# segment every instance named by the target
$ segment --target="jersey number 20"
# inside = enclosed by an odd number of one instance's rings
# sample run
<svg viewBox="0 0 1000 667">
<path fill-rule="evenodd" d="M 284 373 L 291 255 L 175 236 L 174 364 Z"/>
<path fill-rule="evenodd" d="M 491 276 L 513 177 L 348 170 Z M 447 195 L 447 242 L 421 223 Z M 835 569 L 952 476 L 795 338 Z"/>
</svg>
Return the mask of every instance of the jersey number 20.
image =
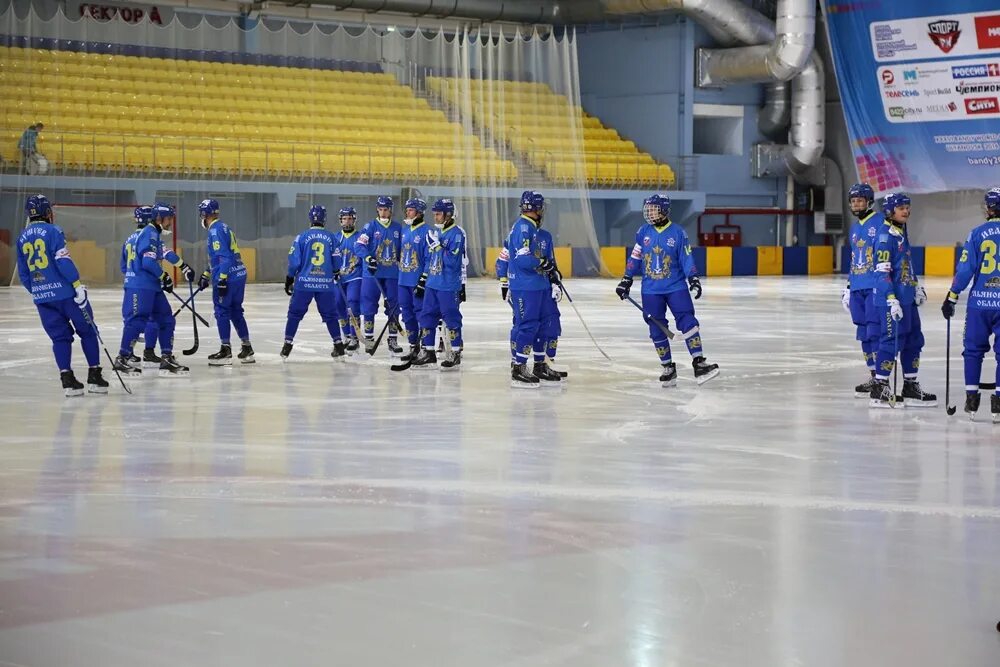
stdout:
<svg viewBox="0 0 1000 667">
<path fill-rule="evenodd" d="M 47 256 L 45 241 L 42 239 L 36 239 L 33 244 L 29 242 L 24 243 L 22 247 L 23 254 L 27 256 L 26 263 L 29 270 L 38 270 L 45 269 L 49 264 L 49 260 Z"/>
</svg>

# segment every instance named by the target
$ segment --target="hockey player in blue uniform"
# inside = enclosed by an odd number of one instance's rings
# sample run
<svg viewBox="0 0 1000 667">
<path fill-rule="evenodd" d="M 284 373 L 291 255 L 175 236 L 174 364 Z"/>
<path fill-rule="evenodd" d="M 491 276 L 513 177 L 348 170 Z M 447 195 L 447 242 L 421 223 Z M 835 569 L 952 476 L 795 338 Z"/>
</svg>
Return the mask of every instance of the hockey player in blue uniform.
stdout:
<svg viewBox="0 0 1000 667">
<path fill-rule="evenodd" d="M 535 342 L 539 335 L 543 300 L 550 297 L 550 276 L 555 264 L 549 259 L 543 257 L 538 241 L 538 231 L 544 212 L 544 196 L 534 191 L 523 191 L 520 201 L 520 217 L 515 222 L 504 244 L 508 259 L 507 272 L 509 295 L 514 313 L 514 323 L 511 334 L 512 365 L 511 370 L 511 386 L 517 388 L 536 388 L 541 379 L 527 369 L 528 358 L 532 355 Z"/>
<path fill-rule="evenodd" d="M 416 360 L 420 345 L 420 333 L 419 316 L 421 312 L 428 279 L 426 266 L 428 226 L 425 222 L 426 201 L 419 198 L 412 198 L 405 202 L 405 216 L 400 247 L 398 290 L 398 299 L 401 315 L 401 323 L 405 328 L 410 350 L 400 360 L 404 362 Z"/>
<path fill-rule="evenodd" d="M 874 191 L 868 183 L 857 183 L 849 189 L 849 204 L 852 212 L 857 218 L 850 228 L 851 262 L 848 283 L 842 294 L 842 303 L 856 327 L 856 338 L 860 343 L 870 374 L 869 380 L 855 387 L 855 397 L 868 399 L 875 382 L 876 353 L 880 334 L 880 326 L 874 300 L 875 269 L 874 254 L 877 233 L 884 223 L 882 215 L 874 210 Z"/>
<path fill-rule="evenodd" d="M 84 385 L 76 379 L 71 367 L 72 347 L 74 330 L 79 338 L 89 367 L 86 389 L 91 393 L 104 394 L 108 393 L 108 384 L 102 376 L 97 335 L 94 327 L 93 313 L 88 300 L 86 287 L 81 284 L 79 272 L 70 256 L 63 231 L 54 222 L 51 205 L 45 196 L 39 194 L 27 197 L 24 211 L 30 222 L 18 237 L 16 246 L 18 275 L 22 285 L 29 291 L 36 306 L 44 330 L 50 338 L 63 389 L 66 396 L 78 396 L 84 394 Z"/>
<path fill-rule="evenodd" d="M 927 298 L 924 288 L 919 285 L 914 274 L 910 246 L 905 228 L 910 216 L 910 198 L 904 194 L 893 193 L 886 196 L 883 203 L 884 223 L 878 232 L 875 250 L 875 304 L 879 311 L 880 336 L 876 362 L 876 384 L 870 392 L 870 406 L 874 408 L 889 408 L 897 405 L 908 407 L 932 407 L 937 405 L 936 396 L 923 392 L 917 380 L 920 355 L 924 342 L 918 308 Z M 901 405 L 897 403 L 889 384 L 889 377 L 893 370 L 897 352 L 902 366 L 904 381 Z"/>
<path fill-rule="evenodd" d="M 384 302 L 386 315 L 391 317 L 396 313 L 398 289 L 398 267 L 402 230 L 401 223 L 392 219 L 393 199 L 388 196 L 379 196 L 376 203 L 377 216 L 363 227 L 355 245 L 355 251 L 365 265 L 361 289 L 361 304 L 366 348 L 370 350 L 374 343 L 374 320 L 377 313 L 380 297 Z M 396 326 L 390 322 L 387 345 L 390 353 L 397 354 L 403 351 L 398 345 Z"/>
<path fill-rule="evenodd" d="M 423 306 L 419 316 L 422 348 L 413 362 L 414 367 L 428 367 L 438 362 L 434 346 L 438 322 L 443 320 L 445 327 L 445 335 L 450 343 L 451 352 L 440 364 L 441 370 L 452 370 L 460 366 L 463 348 L 461 304 L 465 299 L 464 279 L 466 267 L 467 238 L 465 232 L 456 222 L 454 203 L 449 199 L 438 199 L 432 206 L 436 224 L 441 227 L 430 232 L 427 237 L 427 272 L 423 277 L 426 287 Z"/>
<path fill-rule="evenodd" d="M 560 314 L 558 304 L 562 297 L 562 291 L 559 286 L 562 278 L 555 261 L 552 234 L 542 227 L 540 218 L 537 233 L 538 244 L 543 257 L 549 259 L 553 264 L 553 270 L 549 277 L 551 282 L 550 298 L 543 298 L 540 315 L 539 333 L 533 346 L 534 363 L 532 372 L 540 381 L 557 382 L 568 376 L 567 372 L 557 370 L 551 366 L 557 351 L 558 339 L 561 334 Z M 500 282 L 500 293 L 503 300 L 509 303 L 509 280 L 508 276 L 509 252 L 505 247 L 501 249 L 495 264 L 495 272 Z"/>
<path fill-rule="evenodd" d="M 342 264 L 340 286 L 343 290 L 338 299 L 339 321 L 342 330 L 347 339 L 345 350 L 349 353 L 354 353 L 359 347 L 359 338 L 361 332 L 356 331 L 351 321 L 351 315 L 356 322 L 361 315 L 360 308 L 363 266 L 360 259 L 355 252 L 357 214 L 354 207 L 344 207 L 338 212 L 341 230 L 335 237 L 341 254 Z"/>
<path fill-rule="evenodd" d="M 637 232 L 636 241 L 628 261 L 625 274 L 615 291 L 623 301 L 628 296 L 635 275 L 642 275 L 642 298 L 643 314 L 648 323 L 650 336 L 663 368 L 660 381 L 664 387 L 675 386 L 677 375 L 676 366 L 672 359 L 668 338 L 653 319 L 663 322 L 669 309 L 692 357 L 695 379 L 699 385 L 717 376 L 719 372 L 717 364 L 709 364 L 704 357 L 699 322 L 696 318 L 691 294 L 697 299 L 701 298 L 702 291 L 688 238 L 683 228 L 669 220 L 671 201 L 664 195 L 655 194 L 643 201 L 643 216 L 646 222 Z"/>
<path fill-rule="evenodd" d="M 992 188 L 984 196 L 987 221 L 973 229 L 965 244 L 951 288 L 942 306 L 943 315 L 947 320 L 954 316 L 959 294 L 972 283 L 966 314 L 963 355 L 966 393 L 965 411 L 972 418 L 978 410 L 980 403 L 979 385 L 984 356 L 990 350 L 990 336 L 994 337 L 994 350 L 1000 359 L 1000 265 L 997 260 L 1000 249 L 1000 188 Z M 998 388 L 991 396 L 991 412 L 994 423 L 1000 422 L 1000 363 L 995 374 Z"/>
<path fill-rule="evenodd" d="M 173 290 L 173 281 L 169 273 L 163 270 L 161 263 L 164 259 L 178 267 L 186 281 L 194 281 L 195 271 L 171 250 L 166 250 L 161 235 L 170 234 L 177 218 L 174 208 L 159 201 L 155 206 L 138 207 L 135 212 L 138 228 L 123 244 L 121 263 L 125 291 L 122 308 L 124 327 L 119 354 L 115 361 L 115 369 L 126 374 L 140 374 L 141 370 L 132 351 L 140 331 L 144 331 L 145 348 L 142 363 L 156 364 L 162 377 L 186 376 L 189 369 L 178 363 L 172 352 L 175 319 L 164 293 Z M 162 357 L 157 357 L 154 348 L 158 338 L 160 343 Z"/>
<path fill-rule="evenodd" d="M 294 338 L 300 323 L 314 298 L 323 321 L 326 325 L 333 342 L 332 358 L 339 358 L 345 356 L 345 346 L 342 340 L 339 322 L 336 293 L 338 289 L 336 283 L 340 280 L 341 260 L 340 248 L 333 234 L 325 229 L 327 214 L 326 207 L 315 205 L 309 211 L 310 228 L 297 236 L 293 242 L 289 252 L 285 291 L 290 297 L 284 343 L 280 353 L 282 360 L 287 359 L 292 350 Z"/>
<path fill-rule="evenodd" d="M 230 340 L 231 326 L 235 328 L 242 344 L 238 359 L 243 364 L 256 363 L 244 314 L 243 303 L 248 270 L 243 263 L 236 238 L 229 226 L 219 218 L 219 202 L 213 199 L 205 199 L 198 205 L 202 226 L 208 231 L 207 246 L 210 269 L 205 271 L 199 280 L 199 287 L 204 289 L 212 284 L 214 311 L 221 343 L 219 352 L 208 356 L 210 366 L 230 366 L 233 362 Z"/>
</svg>

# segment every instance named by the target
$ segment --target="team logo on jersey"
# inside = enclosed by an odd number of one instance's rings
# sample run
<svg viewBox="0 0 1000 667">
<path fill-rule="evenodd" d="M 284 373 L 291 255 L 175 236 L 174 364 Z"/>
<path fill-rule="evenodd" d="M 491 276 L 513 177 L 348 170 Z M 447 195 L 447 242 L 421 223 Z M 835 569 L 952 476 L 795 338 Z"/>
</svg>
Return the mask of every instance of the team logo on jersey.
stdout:
<svg viewBox="0 0 1000 667">
<path fill-rule="evenodd" d="M 675 247 L 676 243 L 675 239 L 673 238 L 668 238 L 666 243 L 668 247 Z"/>
<path fill-rule="evenodd" d="M 868 229 L 868 236 L 874 238 L 876 235 L 876 230 L 873 226 Z"/>
<path fill-rule="evenodd" d="M 655 246 L 651 253 L 647 253 L 643 259 L 644 265 L 644 276 L 656 280 L 665 278 L 669 276 L 670 270 L 671 257 L 665 254 L 662 248 Z"/>
<path fill-rule="evenodd" d="M 959 21 L 953 20 L 943 20 L 928 23 L 928 34 L 931 39 L 939 48 L 944 53 L 948 53 L 953 50 L 961 34 Z"/>
<path fill-rule="evenodd" d="M 987 281 L 984 285 L 985 288 L 995 289 L 1000 288 L 1000 277 L 993 277 Z"/>
<path fill-rule="evenodd" d="M 651 241 L 650 236 L 649 238 L 648 236 L 643 238 L 643 245 L 648 246 L 650 245 Z"/>
</svg>

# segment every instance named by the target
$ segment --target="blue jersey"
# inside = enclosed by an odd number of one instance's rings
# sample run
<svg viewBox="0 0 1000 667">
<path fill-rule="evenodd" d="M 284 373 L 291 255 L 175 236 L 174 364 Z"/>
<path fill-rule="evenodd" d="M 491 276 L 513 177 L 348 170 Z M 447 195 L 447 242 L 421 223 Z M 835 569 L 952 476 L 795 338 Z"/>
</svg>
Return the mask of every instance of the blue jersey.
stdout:
<svg viewBox="0 0 1000 667">
<path fill-rule="evenodd" d="M 691 247 L 686 233 L 682 227 L 668 220 L 665 225 L 658 226 L 648 223 L 643 225 L 636 234 L 636 240 L 626 267 L 626 276 L 642 275 L 642 294 L 665 294 L 687 289 L 686 278 L 697 276 L 697 269 L 693 260 Z"/>
<path fill-rule="evenodd" d="M 335 235 L 335 239 L 338 244 L 340 250 L 342 263 L 341 276 L 344 283 L 361 279 L 362 275 L 362 263 L 355 251 L 355 247 L 357 230 L 349 232 L 341 231 Z"/>
<path fill-rule="evenodd" d="M 75 297 L 75 287 L 81 283 L 79 273 L 70 256 L 63 231 L 56 224 L 36 221 L 28 224 L 17 240 L 17 269 L 21 283 L 32 295 L 34 303 L 39 304 Z"/>
<path fill-rule="evenodd" d="M 220 278 L 226 278 L 230 284 L 246 280 L 247 271 L 242 261 L 238 244 L 235 236 L 229 227 L 220 220 L 216 220 L 208 227 L 207 247 L 213 282 L 217 283 Z"/>
<path fill-rule="evenodd" d="M 427 243 L 428 227 L 422 218 L 419 222 L 415 221 L 412 225 L 404 225 L 402 229 L 398 285 L 405 287 L 415 287 L 421 275 L 427 272 Z"/>
<path fill-rule="evenodd" d="M 465 281 L 465 275 L 467 259 L 466 250 L 466 235 L 463 229 L 452 221 L 439 231 L 435 229 L 428 233 L 427 262 L 427 270 L 428 276 L 427 287 L 444 291 L 458 291 Z"/>
<path fill-rule="evenodd" d="M 972 283 L 968 304 L 968 308 L 984 310 L 1000 310 L 1000 265 L 998 265 L 998 251 L 1000 251 L 1000 217 L 994 217 L 973 229 L 964 246 L 956 273 L 950 290 L 957 295 Z"/>
<path fill-rule="evenodd" d="M 537 269 L 541 261 L 541 250 L 538 243 L 538 223 L 522 214 L 514 224 L 504 244 L 507 252 L 507 276 L 512 290 L 523 290 L 527 291 L 548 289 L 549 283 L 547 276 L 538 273 Z"/>
<path fill-rule="evenodd" d="M 873 289 L 876 280 L 874 254 L 877 233 L 884 223 L 883 215 L 870 211 L 866 216 L 853 223 L 850 230 L 849 238 L 851 246 L 851 263 L 849 277 L 849 286 L 851 291 L 866 290 Z"/>
<path fill-rule="evenodd" d="M 161 290 L 161 276 L 164 271 L 160 262 L 172 256 L 172 263 L 178 263 L 179 259 L 176 254 L 171 251 L 166 252 L 160 236 L 160 230 L 153 225 L 148 225 L 133 233 L 124 244 L 122 261 L 125 277 L 125 287 L 132 289 Z"/>
<path fill-rule="evenodd" d="M 373 277 L 378 278 L 396 279 L 398 275 L 398 266 L 402 228 L 401 223 L 391 220 L 385 224 L 381 223 L 378 219 L 373 219 L 363 227 L 355 245 L 355 253 L 364 260 L 373 254 L 377 262 L 377 270 Z M 364 276 L 371 276 L 366 271 Z"/>
<path fill-rule="evenodd" d="M 876 306 L 885 306 L 888 298 L 896 298 L 901 305 L 910 305 L 914 303 L 918 283 L 914 274 L 910 245 L 904 229 L 886 221 L 878 231 L 875 252 L 876 263 L 875 302 Z"/>
<path fill-rule="evenodd" d="M 334 234 L 322 227 L 315 226 L 297 235 L 289 250 L 287 275 L 296 277 L 295 288 L 310 291 L 328 291 L 332 289 L 334 277 L 341 269 L 341 254 L 339 245 Z"/>
</svg>

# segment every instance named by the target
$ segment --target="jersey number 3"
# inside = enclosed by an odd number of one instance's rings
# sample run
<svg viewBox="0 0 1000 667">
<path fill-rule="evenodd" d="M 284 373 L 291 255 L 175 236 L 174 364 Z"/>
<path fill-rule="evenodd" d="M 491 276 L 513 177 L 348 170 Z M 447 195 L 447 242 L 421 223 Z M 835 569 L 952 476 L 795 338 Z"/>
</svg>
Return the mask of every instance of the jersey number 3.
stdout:
<svg viewBox="0 0 1000 667">
<path fill-rule="evenodd" d="M 325 263 L 325 258 L 324 254 L 325 246 L 323 243 L 317 241 L 312 244 L 311 249 L 313 250 L 314 254 L 310 262 L 315 266 L 321 266 Z"/>
<path fill-rule="evenodd" d="M 47 256 L 45 241 L 42 239 L 36 239 L 33 244 L 29 242 L 24 243 L 22 247 L 23 254 L 27 256 L 26 263 L 29 270 L 38 270 L 45 269 L 49 264 L 49 260 Z"/>
</svg>

